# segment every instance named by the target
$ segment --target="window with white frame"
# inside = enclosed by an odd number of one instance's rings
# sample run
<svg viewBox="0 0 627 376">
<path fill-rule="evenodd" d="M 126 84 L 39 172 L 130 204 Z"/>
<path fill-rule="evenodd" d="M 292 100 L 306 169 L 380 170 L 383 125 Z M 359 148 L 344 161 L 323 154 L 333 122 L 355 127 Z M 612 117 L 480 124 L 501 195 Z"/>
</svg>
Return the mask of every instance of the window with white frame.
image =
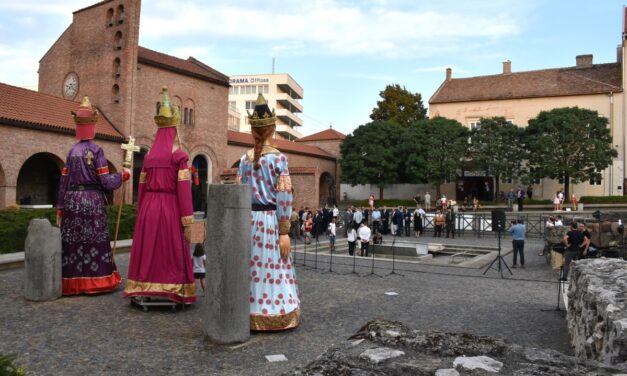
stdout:
<svg viewBox="0 0 627 376">
<path fill-rule="evenodd" d="M 471 130 L 481 129 L 480 128 L 480 121 L 478 120 L 472 120 L 469 122 L 469 126 Z"/>
<path fill-rule="evenodd" d="M 590 173 L 590 177 L 589 184 L 592 185 L 601 185 L 602 179 L 602 174 L 600 171 L 594 170 Z"/>
</svg>

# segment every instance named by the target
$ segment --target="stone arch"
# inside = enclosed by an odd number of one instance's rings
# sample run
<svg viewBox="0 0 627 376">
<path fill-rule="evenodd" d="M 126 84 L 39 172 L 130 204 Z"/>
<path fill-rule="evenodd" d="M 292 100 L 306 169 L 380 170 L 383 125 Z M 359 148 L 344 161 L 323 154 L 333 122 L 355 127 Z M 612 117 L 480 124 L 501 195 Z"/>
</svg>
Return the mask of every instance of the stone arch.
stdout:
<svg viewBox="0 0 627 376">
<path fill-rule="evenodd" d="M 22 165 L 18 174 L 16 192 L 16 200 L 18 204 L 31 205 L 45 205 L 49 204 L 56 205 L 61 171 L 64 164 L 62 160 L 52 153 L 46 152 L 41 152 L 31 155 Z"/>
<path fill-rule="evenodd" d="M 144 162 L 144 158 L 149 149 L 143 142 L 137 142 L 140 147 L 140 151 L 134 154 L 133 163 L 132 173 L 133 195 L 133 203 L 137 203 L 137 199 L 139 184 L 139 180 L 141 172 Z"/>
<path fill-rule="evenodd" d="M 123 43 L 122 38 L 122 33 L 121 31 L 117 31 L 114 36 L 114 49 L 119 50 L 123 49 L 122 48 Z"/>
<path fill-rule="evenodd" d="M 116 57 L 113 61 L 112 66 L 112 70 L 114 78 L 116 78 L 120 77 L 121 73 L 121 61 L 119 57 Z"/>
<path fill-rule="evenodd" d="M 188 98 L 189 99 L 186 99 L 183 105 L 182 119 L 182 124 L 193 126 L 195 123 L 195 103 L 192 99 Z"/>
<path fill-rule="evenodd" d="M 1 163 L 0 166 L 0 208 L 3 208 L 7 206 L 6 197 L 6 188 L 7 190 L 6 184 L 7 186 L 4 169 L 3 168 Z"/>
<path fill-rule="evenodd" d="M 173 95 L 171 98 L 171 103 L 178 106 L 182 117 L 182 104 L 183 102 L 181 98 L 177 95 Z"/>
<path fill-rule="evenodd" d="M 192 198 L 194 211 L 206 211 L 207 203 L 206 195 L 207 193 L 207 187 L 209 180 L 211 165 L 211 159 L 201 153 L 194 156 L 191 161 L 192 181 Z"/>
<path fill-rule="evenodd" d="M 105 24 L 109 27 L 113 26 L 115 21 L 114 16 L 114 12 L 113 8 L 109 8 L 106 13 Z"/>
<path fill-rule="evenodd" d="M 108 205 L 112 205 L 114 202 L 114 192 L 112 191 L 105 191 L 105 193 L 106 201 Z M 109 160 L 107 160 L 107 165 L 110 173 L 114 173 L 119 171 L 118 170 L 114 164 Z"/>
<path fill-rule="evenodd" d="M 189 150 L 190 160 L 190 164 L 193 157 L 201 153 L 207 160 L 207 183 L 210 184 L 214 181 L 219 181 L 219 177 L 215 174 L 220 174 L 220 171 L 216 171 L 216 166 L 219 166 L 218 159 L 212 148 L 206 144 L 196 144 Z"/>
<path fill-rule="evenodd" d="M 124 11 L 124 7 L 123 5 L 119 5 L 116 10 L 116 19 L 118 24 L 122 24 L 124 21 L 125 15 Z"/>
<path fill-rule="evenodd" d="M 335 182 L 334 178 L 332 174 L 328 172 L 324 172 L 320 175 L 319 182 L 319 204 L 321 207 L 325 205 L 331 206 L 336 204 L 335 186 Z"/>
<path fill-rule="evenodd" d="M 114 84 L 111 91 L 112 98 L 112 102 L 115 103 L 119 103 L 120 101 L 120 89 L 118 84 Z"/>
</svg>

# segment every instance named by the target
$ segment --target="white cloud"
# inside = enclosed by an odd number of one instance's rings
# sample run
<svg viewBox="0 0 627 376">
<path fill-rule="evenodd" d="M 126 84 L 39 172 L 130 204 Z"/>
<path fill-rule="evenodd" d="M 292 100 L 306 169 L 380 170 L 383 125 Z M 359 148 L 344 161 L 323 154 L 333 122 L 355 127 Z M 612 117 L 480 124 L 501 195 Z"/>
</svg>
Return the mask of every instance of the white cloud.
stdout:
<svg viewBox="0 0 627 376">
<path fill-rule="evenodd" d="M 344 3 L 338 0 L 321 0 L 304 3 L 288 1 L 281 6 L 271 6 L 255 4 L 216 4 L 208 7 L 205 3 L 188 1 L 177 3 L 177 8 L 172 8 L 170 2 L 158 0 L 143 9 L 141 35 L 151 40 L 159 40 L 163 38 L 183 37 L 192 42 L 202 36 L 203 41 L 209 39 L 248 41 L 252 44 L 266 42 L 274 45 L 274 51 L 289 54 L 325 54 L 345 56 L 362 55 L 389 57 L 408 57 L 425 56 L 443 51 L 462 48 L 467 43 L 486 42 L 518 34 L 521 14 L 496 7 L 490 12 L 483 10 L 474 14 L 445 9 L 434 5 L 432 9 L 406 9 L 394 8 L 391 1 L 376 1 L 369 5 Z"/>
</svg>

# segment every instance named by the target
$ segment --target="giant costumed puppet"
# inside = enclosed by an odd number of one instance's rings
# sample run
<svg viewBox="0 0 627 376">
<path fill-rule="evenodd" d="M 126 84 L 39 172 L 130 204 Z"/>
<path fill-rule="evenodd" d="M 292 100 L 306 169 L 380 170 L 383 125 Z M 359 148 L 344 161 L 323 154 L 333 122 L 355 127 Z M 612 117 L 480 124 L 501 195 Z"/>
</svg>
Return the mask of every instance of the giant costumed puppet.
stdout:
<svg viewBox="0 0 627 376">
<path fill-rule="evenodd" d="M 158 129 L 152 147 L 145 157 L 139 180 L 137 214 L 127 280 L 123 297 L 160 298 L 174 302 L 187 304 L 195 302 L 195 283 L 189 246 L 193 213 L 191 194 L 191 176 L 188 164 L 188 155 L 175 145 L 180 117 L 178 106 L 172 105 L 169 98 L 167 88 L 163 88 L 162 99 L 158 114 L 154 118 Z"/>
<path fill-rule="evenodd" d="M 102 293 L 115 290 L 121 282 L 121 277 L 116 268 L 111 250 L 107 220 L 105 191 L 112 191 L 120 187 L 130 176 L 130 172 L 126 169 L 121 173 L 109 173 L 107 160 L 101 147 L 93 142 L 99 116 L 98 111 L 92 108 L 88 97 L 84 97 L 80 106 L 76 113 L 72 113 L 76 126 L 76 137 L 79 141 L 70 149 L 60 181 L 57 211 L 57 223 L 61 226 L 62 242 L 62 255 L 63 295 Z"/>
<path fill-rule="evenodd" d="M 263 95 L 259 94 L 253 114 L 248 116 L 255 146 L 240 158 L 238 181 L 242 184 L 251 184 L 252 198 L 251 240 L 252 244 L 250 264 L 250 329 L 258 331 L 266 331 L 290 329 L 298 326 L 300 318 L 300 304 L 295 271 L 290 253 L 289 222 L 292 209 L 292 188 L 289 174 L 287 157 L 271 145 L 275 129 L 276 117 L 274 112 L 270 110 Z"/>
</svg>

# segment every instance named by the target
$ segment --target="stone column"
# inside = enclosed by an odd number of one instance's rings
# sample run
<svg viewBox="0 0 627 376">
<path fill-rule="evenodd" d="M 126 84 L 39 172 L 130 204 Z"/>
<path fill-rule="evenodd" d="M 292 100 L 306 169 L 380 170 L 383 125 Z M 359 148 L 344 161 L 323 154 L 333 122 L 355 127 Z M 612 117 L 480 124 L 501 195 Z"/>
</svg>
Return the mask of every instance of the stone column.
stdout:
<svg viewBox="0 0 627 376">
<path fill-rule="evenodd" d="M 47 219 L 32 219 L 29 224 L 28 229 L 28 234 L 25 242 L 24 253 L 24 296 L 26 300 L 41 301 L 52 300 L 58 298 L 62 295 L 62 253 L 60 229 L 52 226 Z"/>
<path fill-rule="evenodd" d="M 221 185 L 213 184 L 208 186 L 206 232 L 205 248 L 207 257 L 206 280 L 206 294 L 203 317 L 206 336 L 213 342 L 223 344 L 245 342 L 250 337 L 249 276 L 249 267 L 251 247 L 251 226 L 250 222 L 251 210 L 251 190 L 249 185 Z"/>
</svg>

